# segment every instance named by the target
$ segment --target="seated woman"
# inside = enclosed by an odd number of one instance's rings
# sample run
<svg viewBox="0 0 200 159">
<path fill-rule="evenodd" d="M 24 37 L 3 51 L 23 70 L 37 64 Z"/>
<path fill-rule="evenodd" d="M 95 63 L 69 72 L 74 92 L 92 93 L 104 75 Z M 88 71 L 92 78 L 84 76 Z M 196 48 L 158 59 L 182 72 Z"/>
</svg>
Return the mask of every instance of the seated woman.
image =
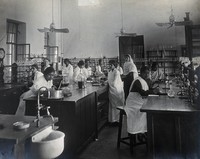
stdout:
<svg viewBox="0 0 200 159">
<path fill-rule="evenodd" d="M 50 89 L 53 85 L 53 79 L 55 72 L 55 70 L 51 67 L 49 67 L 44 70 L 44 75 L 40 76 L 37 80 L 35 80 L 33 84 L 28 91 L 23 93 L 20 97 L 20 100 L 17 111 L 16 110 L 16 115 L 24 115 L 25 113 L 25 103 L 24 99 L 32 96 L 36 96 L 38 92 L 38 90 L 42 87 L 47 87 L 45 88 Z"/>
<path fill-rule="evenodd" d="M 146 113 L 140 112 L 140 109 L 147 99 L 142 96 L 146 96 L 149 94 L 157 94 L 159 91 L 159 89 L 157 88 L 153 90 L 149 89 L 149 87 L 146 81 L 148 79 L 149 75 L 149 70 L 147 66 L 142 66 L 140 70 L 140 76 L 137 77 L 132 83 L 130 87 L 129 95 L 128 95 L 124 109 L 127 115 L 127 129 L 128 133 L 132 134 L 143 133 L 147 131 L 147 124 L 146 117 Z"/>
<path fill-rule="evenodd" d="M 159 81 L 160 80 L 164 80 L 164 75 L 163 71 L 159 69 L 158 64 L 157 62 L 153 62 L 151 68 L 151 73 L 150 77 L 153 83 Z"/>
<path fill-rule="evenodd" d="M 117 106 L 121 106 L 124 105 L 124 96 L 123 83 L 120 76 L 120 72 L 117 69 L 117 64 L 114 60 L 110 60 L 109 62 L 110 68 L 110 72 L 108 74 L 109 93 L 109 114 L 108 118 L 109 122 L 114 123 L 114 122 L 118 122 L 119 118 L 119 110 L 116 109 Z"/>
</svg>

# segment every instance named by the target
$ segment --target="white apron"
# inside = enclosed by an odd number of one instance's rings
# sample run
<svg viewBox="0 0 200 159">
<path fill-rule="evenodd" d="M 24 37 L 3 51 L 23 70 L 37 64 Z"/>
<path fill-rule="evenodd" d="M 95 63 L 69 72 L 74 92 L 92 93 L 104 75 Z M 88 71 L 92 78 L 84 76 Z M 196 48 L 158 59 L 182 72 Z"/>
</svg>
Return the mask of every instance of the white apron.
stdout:
<svg viewBox="0 0 200 159">
<path fill-rule="evenodd" d="M 140 112 L 140 109 L 144 103 L 145 103 L 147 99 L 143 99 L 141 95 L 137 92 L 130 92 L 129 90 L 129 94 L 126 101 L 126 105 L 124 108 L 125 111 L 127 116 L 127 132 L 132 134 L 143 133 L 147 131 L 147 124 L 146 117 L 146 113 Z M 130 89 L 130 91 L 133 85 L 136 80 L 139 80 L 142 86 L 142 89 L 146 91 L 146 90 L 150 89 L 149 88 L 145 80 L 140 77 L 137 77 L 132 83 Z"/>
<path fill-rule="evenodd" d="M 124 96 L 123 83 L 120 76 L 120 73 L 117 69 L 113 69 L 115 70 L 109 72 L 108 76 L 109 90 L 109 113 L 108 118 L 109 122 L 115 122 L 119 120 L 119 110 L 116 109 L 117 106 L 123 106 L 124 104 Z"/>
</svg>

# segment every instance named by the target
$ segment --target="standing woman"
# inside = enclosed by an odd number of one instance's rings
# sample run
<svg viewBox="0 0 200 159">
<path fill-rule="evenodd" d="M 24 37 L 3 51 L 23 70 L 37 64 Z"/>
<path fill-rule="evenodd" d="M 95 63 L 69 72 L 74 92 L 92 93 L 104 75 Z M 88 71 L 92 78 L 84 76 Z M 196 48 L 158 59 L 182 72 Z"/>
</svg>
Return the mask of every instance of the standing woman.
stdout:
<svg viewBox="0 0 200 159">
<path fill-rule="evenodd" d="M 88 72 L 86 68 L 85 69 L 85 64 L 83 60 L 80 60 L 77 65 L 78 65 L 74 70 L 73 78 L 74 82 L 78 82 L 80 80 L 86 81 L 86 80 L 88 77 Z"/>
<path fill-rule="evenodd" d="M 128 97 L 129 91 L 130 86 L 133 80 L 137 77 L 138 77 L 138 73 L 137 68 L 133 61 L 133 60 L 129 54 L 128 54 L 126 55 L 125 56 L 125 62 L 123 68 L 124 72 L 122 77 L 124 82 L 124 88 L 125 96 L 125 100 Z"/>
<path fill-rule="evenodd" d="M 117 63 L 117 69 L 120 73 L 120 75 L 123 75 L 123 70 L 118 61 Z"/>
<path fill-rule="evenodd" d="M 109 64 L 111 68 L 110 72 L 108 74 L 109 93 L 109 115 L 108 119 L 110 123 L 118 122 L 119 118 L 119 110 L 116 109 L 117 106 L 121 106 L 124 105 L 124 96 L 123 83 L 120 76 L 120 72 L 116 69 L 117 65 L 117 64 L 114 60 L 110 60 L 109 63 Z"/>
<path fill-rule="evenodd" d="M 65 66 L 63 66 L 62 72 L 63 80 L 63 84 L 73 84 L 73 66 L 72 66 L 70 61 L 68 60 L 70 59 L 65 58 L 63 62 L 64 62 Z"/>
</svg>

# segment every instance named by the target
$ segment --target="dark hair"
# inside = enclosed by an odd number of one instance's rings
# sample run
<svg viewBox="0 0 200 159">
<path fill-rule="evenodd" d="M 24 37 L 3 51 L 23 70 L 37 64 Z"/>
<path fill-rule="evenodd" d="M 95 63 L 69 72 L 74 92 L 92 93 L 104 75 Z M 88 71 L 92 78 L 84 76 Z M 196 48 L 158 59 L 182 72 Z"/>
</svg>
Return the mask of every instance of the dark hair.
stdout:
<svg viewBox="0 0 200 159">
<path fill-rule="evenodd" d="M 151 69 L 155 69 L 158 65 L 158 63 L 157 62 L 153 62 L 151 68 Z"/>
<path fill-rule="evenodd" d="M 54 68 L 52 67 L 47 67 L 44 71 L 44 75 L 51 74 L 49 73 L 55 72 Z"/>
<path fill-rule="evenodd" d="M 39 69 L 37 64 L 34 64 L 30 67 L 35 68 L 38 70 Z"/>
<path fill-rule="evenodd" d="M 85 64 L 83 60 L 80 60 L 77 65 L 79 66 L 83 66 Z"/>
<path fill-rule="evenodd" d="M 144 72 L 148 70 L 149 72 L 149 67 L 145 66 L 142 66 L 140 70 L 140 74 L 144 73 L 146 73 Z"/>
<path fill-rule="evenodd" d="M 71 64 L 70 60 L 67 58 L 65 58 L 63 62 L 66 64 L 66 62 L 70 63 Z"/>
<path fill-rule="evenodd" d="M 111 60 L 110 59 L 109 64 L 114 65 L 115 69 L 117 66 L 117 62 L 115 60 Z"/>
<path fill-rule="evenodd" d="M 49 62 L 51 61 L 47 58 L 43 58 L 43 61 L 48 60 Z"/>
</svg>

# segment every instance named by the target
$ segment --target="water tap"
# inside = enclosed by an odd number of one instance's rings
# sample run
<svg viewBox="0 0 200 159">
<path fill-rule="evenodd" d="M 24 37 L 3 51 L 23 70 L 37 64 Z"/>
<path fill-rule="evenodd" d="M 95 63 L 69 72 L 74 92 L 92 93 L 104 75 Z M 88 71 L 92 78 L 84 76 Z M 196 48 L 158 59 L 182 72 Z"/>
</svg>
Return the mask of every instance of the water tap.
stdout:
<svg viewBox="0 0 200 159">
<path fill-rule="evenodd" d="M 49 95 L 49 92 L 47 88 L 48 87 L 42 87 L 38 90 L 37 101 L 37 113 L 36 117 L 37 127 L 41 126 L 40 125 L 40 110 L 44 107 L 40 102 L 40 100 L 41 90 L 45 89 L 48 93 Z"/>
</svg>

